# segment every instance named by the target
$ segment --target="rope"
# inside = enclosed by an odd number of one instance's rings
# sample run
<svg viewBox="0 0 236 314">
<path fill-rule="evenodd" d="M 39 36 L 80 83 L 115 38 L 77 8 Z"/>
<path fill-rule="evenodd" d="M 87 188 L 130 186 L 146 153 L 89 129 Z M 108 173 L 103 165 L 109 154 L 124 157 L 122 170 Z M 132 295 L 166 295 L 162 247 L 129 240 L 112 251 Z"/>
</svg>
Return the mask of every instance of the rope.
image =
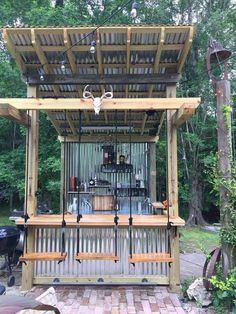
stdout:
<svg viewBox="0 0 236 314">
<path fill-rule="evenodd" d="M 132 198 L 131 200 L 132 194 L 131 184 L 132 182 L 132 173 L 130 168 L 129 177 L 129 210 L 130 208 L 129 217 L 129 232 L 130 244 L 129 249 L 130 257 L 132 258 L 133 247 L 132 238 L 132 227 L 133 223 L 132 210 Z M 131 163 L 131 110 L 129 110 L 129 139 L 130 157 L 130 165 Z"/>
<path fill-rule="evenodd" d="M 80 199 L 79 188 L 78 186 L 77 197 L 77 255 L 80 251 L 80 226 L 79 224 L 82 217 L 82 216 L 80 213 L 80 208 L 79 203 Z M 81 112 L 79 109 L 78 124 L 78 179 L 79 181 L 80 173 L 80 158 L 81 140 L 81 119 L 82 117 Z"/>
<path fill-rule="evenodd" d="M 117 248 L 118 236 L 118 219 L 119 221 L 118 212 L 118 205 L 117 188 L 118 171 L 116 169 L 115 180 L 115 214 L 114 221 L 115 227 L 114 225 L 115 241 L 115 256 L 117 256 L 118 252 Z M 115 118 L 116 122 L 115 126 L 116 134 L 115 141 L 116 151 L 116 155 L 118 152 L 118 148 L 117 131 L 118 133 L 117 126 L 117 110 L 115 110 Z"/>
</svg>

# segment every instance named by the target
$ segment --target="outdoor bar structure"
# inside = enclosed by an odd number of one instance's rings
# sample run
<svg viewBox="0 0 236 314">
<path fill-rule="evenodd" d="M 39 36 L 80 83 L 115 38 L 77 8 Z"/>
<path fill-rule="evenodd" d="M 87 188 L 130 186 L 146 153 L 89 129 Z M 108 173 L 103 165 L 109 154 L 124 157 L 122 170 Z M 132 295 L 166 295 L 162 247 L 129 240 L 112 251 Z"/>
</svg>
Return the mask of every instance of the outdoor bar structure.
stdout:
<svg viewBox="0 0 236 314">
<path fill-rule="evenodd" d="M 30 218 L 17 220 L 17 225 L 24 225 L 27 230 L 27 249 L 21 258 L 23 264 L 22 289 L 29 289 L 35 284 L 117 283 L 138 284 L 144 283 L 169 285 L 174 291 L 179 289 L 179 228 L 185 224 L 179 216 L 177 164 L 177 128 L 192 116 L 200 102 L 200 98 L 176 98 L 176 86 L 181 77 L 181 71 L 190 48 L 194 31 L 193 26 L 152 26 L 148 27 L 134 26 L 113 27 L 101 27 L 95 30 L 87 27 L 73 28 L 4 28 L 3 35 L 5 45 L 19 67 L 27 86 L 27 99 L 0 99 L 0 115 L 16 121 L 28 128 L 26 163 L 26 213 Z M 61 194 L 60 215 L 36 215 L 38 172 L 39 114 L 40 109 L 45 112 L 58 133 L 58 139 L 61 144 Z M 166 207 L 161 202 L 157 180 L 156 147 L 162 128 L 166 128 L 166 178 L 162 178 L 166 188 Z M 92 36 L 96 40 L 95 53 L 89 52 Z"/>
</svg>

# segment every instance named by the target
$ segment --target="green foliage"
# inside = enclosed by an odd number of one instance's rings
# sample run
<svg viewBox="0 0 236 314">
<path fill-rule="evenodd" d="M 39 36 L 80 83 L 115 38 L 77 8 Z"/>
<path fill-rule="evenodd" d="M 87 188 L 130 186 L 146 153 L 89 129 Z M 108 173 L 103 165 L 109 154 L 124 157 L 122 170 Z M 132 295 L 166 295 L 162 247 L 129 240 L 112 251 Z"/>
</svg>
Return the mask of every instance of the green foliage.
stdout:
<svg viewBox="0 0 236 314">
<path fill-rule="evenodd" d="M 185 278 L 185 279 L 181 281 L 181 285 L 180 286 L 181 292 L 184 298 L 188 298 L 187 291 L 190 285 L 194 282 L 194 278 Z"/>
<path fill-rule="evenodd" d="M 196 250 L 196 249 L 207 252 L 211 251 L 213 248 L 218 246 L 219 244 L 219 235 L 218 233 L 208 232 L 203 230 L 197 226 L 189 227 L 191 226 L 186 226 L 182 228 L 181 227 L 180 236 L 181 250 L 185 251 L 186 252 L 192 252 Z"/>
<path fill-rule="evenodd" d="M 231 106 L 227 105 L 224 105 L 223 108 L 223 114 L 226 127 L 228 130 L 230 127 L 230 118 Z"/>
<path fill-rule="evenodd" d="M 216 311 L 216 313 L 222 314 L 227 313 L 236 313 L 236 268 L 235 268 L 230 271 L 230 272 L 225 280 L 222 280 L 219 275 L 213 276 L 209 280 L 213 286 L 214 290 L 213 289 L 212 295 L 213 305 Z"/>
</svg>

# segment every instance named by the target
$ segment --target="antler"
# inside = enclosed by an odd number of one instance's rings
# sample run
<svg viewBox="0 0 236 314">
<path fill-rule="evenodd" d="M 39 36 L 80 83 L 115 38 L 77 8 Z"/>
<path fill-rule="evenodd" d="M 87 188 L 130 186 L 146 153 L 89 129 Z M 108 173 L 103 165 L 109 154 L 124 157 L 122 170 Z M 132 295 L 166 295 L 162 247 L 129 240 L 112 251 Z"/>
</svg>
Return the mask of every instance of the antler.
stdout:
<svg viewBox="0 0 236 314">
<path fill-rule="evenodd" d="M 101 95 L 101 100 L 104 98 L 109 98 L 109 99 L 113 98 L 113 89 L 111 85 L 110 84 L 111 91 L 107 92 L 106 92 L 104 88 L 104 92 L 102 96 Z"/>
<path fill-rule="evenodd" d="M 88 91 L 87 89 L 89 86 L 90 85 L 86 85 L 83 92 L 83 98 L 92 98 L 94 101 L 94 97 L 91 91 Z"/>
</svg>

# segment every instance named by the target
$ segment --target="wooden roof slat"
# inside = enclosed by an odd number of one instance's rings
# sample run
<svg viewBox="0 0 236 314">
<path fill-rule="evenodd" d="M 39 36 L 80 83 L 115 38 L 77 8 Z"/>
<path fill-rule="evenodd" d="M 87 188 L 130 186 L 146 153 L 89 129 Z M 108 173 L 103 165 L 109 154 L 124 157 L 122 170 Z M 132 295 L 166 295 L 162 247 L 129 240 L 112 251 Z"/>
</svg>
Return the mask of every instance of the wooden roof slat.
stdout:
<svg viewBox="0 0 236 314">
<path fill-rule="evenodd" d="M 32 44 L 35 49 L 37 55 L 46 74 L 50 74 L 50 70 L 48 66 L 48 62 L 46 57 L 41 47 L 37 38 L 37 34 L 35 33 L 34 29 L 31 29 L 31 38 Z M 56 96 L 58 96 L 60 95 L 60 91 L 58 86 L 53 86 L 53 89 Z"/>
<path fill-rule="evenodd" d="M 181 71 L 187 56 L 187 54 L 192 44 L 193 36 L 194 32 L 194 28 L 190 28 L 188 34 L 187 38 L 185 42 L 184 47 L 182 50 L 178 63 L 177 68 L 177 72 L 180 73 Z"/>
<path fill-rule="evenodd" d="M 165 30 L 163 26 L 161 29 L 159 44 L 157 47 L 155 59 L 155 62 L 153 68 L 153 73 L 157 73 L 159 69 L 160 60 L 163 47 L 165 38 Z M 148 97 L 152 97 L 151 96 L 154 86 L 152 83 L 149 87 L 148 93 Z"/>
</svg>

